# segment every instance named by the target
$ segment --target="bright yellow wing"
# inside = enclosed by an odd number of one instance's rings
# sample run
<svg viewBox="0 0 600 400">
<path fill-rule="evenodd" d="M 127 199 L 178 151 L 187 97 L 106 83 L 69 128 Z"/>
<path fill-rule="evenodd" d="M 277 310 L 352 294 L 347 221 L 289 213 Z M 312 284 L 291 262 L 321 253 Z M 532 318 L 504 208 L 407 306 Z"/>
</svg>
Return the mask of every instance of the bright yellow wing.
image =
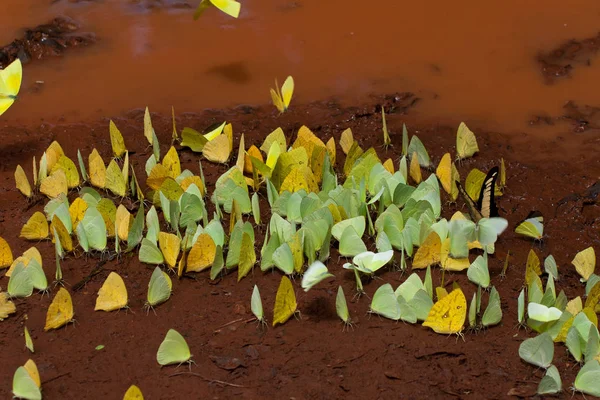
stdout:
<svg viewBox="0 0 600 400">
<path fill-rule="evenodd" d="M 211 236 L 206 233 L 201 233 L 190 250 L 187 260 L 187 272 L 198 272 L 208 268 L 213 265 L 212 264 L 216 255 L 216 246 Z"/>
<path fill-rule="evenodd" d="M 124 141 L 123 137 L 120 131 L 111 119 L 109 125 L 109 130 L 112 148 L 114 157 L 120 158 L 127 150 Z"/>
<path fill-rule="evenodd" d="M 465 296 L 461 289 L 454 289 L 452 292 L 435 303 L 431 309 L 427 318 L 422 325 L 432 328 L 436 333 L 445 334 L 453 334 L 461 332 L 466 318 L 467 310 L 467 305 Z"/>
<path fill-rule="evenodd" d="M 287 276 L 283 276 L 280 283 L 276 296 L 274 309 L 273 326 L 284 323 L 296 312 L 297 304 L 294 289 L 291 282 Z"/>
<path fill-rule="evenodd" d="M 0 238 L 0 269 L 4 269 L 5 268 L 10 267 L 13 262 L 14 261 L 12 252 L 9 245 L 7 241 L 1 237 Z"/>
<path fill-rule="evenodd" d="M 52 221 L 51 226 L 55 229 L 63 250 L 70 253 L 73 249 L 73 243 L 72 238 L 69 233 L 67 229 L 61 219 L 56 215 L 54 215 Z M 52 237 L 52 241 L 54 242 L 54 237 Z"/>
<path fill-rule="evenodd" d="M 169 150 L 163 159 L 162 164 L 167 170 L 167 175 L 175 179 L 181 174 L 181 170 L 180 159 L 177 152 L 176 148 L 172 145 Z"/>
<path fill-rule="evenodd" d="M 541 265 L 540 259 L 536 253 L 533 249 L 530 249 L 529 253 L 528 254 L 526 265 L 527 268 L 531 268 L 535 273 L 538 276 L 542 274 Z"/>
<path fill-rule="evenodd" d="M 140 389 L 135 385 L 131 385 L 125 394 L 123 398 L 123 400 L 144 400 L 143 394 L 142 393 Z"/>
<path fill-rule="evenodd" d="M 210 0 L 211 3 L 217 8 L 223 12 L 235 18 L 238 18 L 240 12 L 241 4 L 234 0 Z"/>
<path fill-rule="evenodd" d="M 78 171 L 76 166 L 74 162 L 69 158 L 62 154 L 52 168 L 51 170 L 51 174 L 58 170 L 62 170 L 65 174 L 68 188 L 74 188 L 80 185 L 80 179 Z"/>
<path fill-rule="evenodd" d="M 10 301 L 7 293 L 5 292 L 0 292 L 0 321 L 1 321 L 6 318 L 11 314 L 15 313 L 16 312 L 16 308 L 15 304 L 11 301 Z"/>
<path fill-rule="evenodd" d="M 159 232 L 159 247 L 164 257 L 165 261 L 170 268 L 175 268 L 181 247 L 181 239 L 178 237 L 176 235 L 164 232 Z"/>
<path fill-rule="evenodd" d="M 460 123 L 457 133 L 457 154 L 458 159 L 462 159 L 470 157 L 474 155 L 479 150 L 475 135 L 467 126 L 464 122 Z"/>
<path fill-rule="evenodd" d="M 46 161 L 46 166 L 48 171 L 52 170 L 52 169 L 61 156 L 65 155 L 64 151 L 60 145 L 57 141 L 53 141 L 48 147 L 45 153 L 47 162 Z"/>
<path fill-rule="evenodd" d="M 422 179 L 422 175 L 419 162 L 418 160 L 418 156 L 416 152 L 413 152 L 411 159 L 409 170 L 410 176 L 416 184 L 417 184 L 421 183 Z"/>
<path fill-rule="evenodd" d="M 292 76 L 288 76 L 284 82 L 281 88 L 281 92 L 283 103 L 285 110 L 287 110 L 291 101 L 294 89 L 294 81 Z"/>
<path fill-rule="evenodd" d="M 128 294 L 123 279 L 117 273 L 111 272 L 100 289 L 98 295 L 95 306 L 95 310 L 111 311 L 120 309 L 126 307 L 128 302 Z"/>
<path fill-rule="evenodd" d="M 347 155 L 354 142 L 353 135 L 351 129 L 352 128 L 348 128 L 342 132 L 339 143 L 342 150 Z"/>
<path fill-rule="evenodd" d="M 421 269 L 426 268 L 431 265 L 434 265 L 440 263 L 441 241 L 438 234 L 433 230 L 427 237 L 418 249 L 413 259 L 412 266 L 413 269 Z"/>
<path fill-rule="evenodd" d="M 32 189 L 29 181 L 22 167 L 18 165 L 15 171 L 14 176 L 17 188 L 22 194 L 28 198 L 32 197 Z"/>
<path fill-rule="evenodd" d="M 131 217 L 131 214 L 123 204 L 120 204 L 117 209 L 115 219 L 115 224 L 118 230 L 117 234 L 119 239 L 123 241 L 127 241 L 129 234 L 130 226 L 133 221 Z"/>
<path fill-rule="evenodd" d="M 88 205 L 86 201 L 79 197 L 76 197 L 69 207 L 69 213 L 72 221 L 73 231 L 75 231 L 79 223 L 83 218 L 88 207 Z"/>
<path fill-rule="evenodd" d="M 56 198 L 59 194 L 68 194 L 68 185 L 67 178 L 65 172 L 61 169 L 57 169 L 49 176 L 44 179 L 41 183 L 40 188 L 40 192 L 44 194 L 50 198 Z"/>
<path fill-rule="evenodd" d="M 33 360 L 29 359 L 24 365 L 24 367 L 32 379 L 38 387 L 38 388 L 41 387 L 41 381 L 39 373 L 37 366 Z"/>
<path fill-rule="evenodd" d="M 48 308 L 44 330 L 47 331 L 51 329 L 57 329 L 72 321 L 74 314 L 72 300 L 69 293 L 65 288 L 61 287 Z"/>
<path fill-rule="evenodd" d="M 105 188 L 106 182 L 106 168 L 103 160 L 97 150 L 93 149 L 92 153 L 90 154 L 88 159 L 89 167 L 89 173 L 90 183 L 94 186 L 100 188 Z"/>
<path fill-rule="evenodd" d="M 46 239 L 49 234 L 49 228 L 48 223 L 44 214 L 38 211 L 33 214 L 21 230 L 19 237 L 29 240 L 39 240 Z"/>
<path fill-rule="evenodd" d="M 3 70 L 0 70 L 0 115 L 2 115 L 14 102 L 20 89 L 22 78 L 22 65 L 20 59 L 17 58 Z"/>
<path fill-rule="evenodd" d="M 596 259 L 595 252 L 593 247 L 588 247 L 588 248 L 577 253 L 572 262 L 580 276 L 582 277 L 582 281 L 586 282 L 594 272 L 596 263 Z"/>
</svg>

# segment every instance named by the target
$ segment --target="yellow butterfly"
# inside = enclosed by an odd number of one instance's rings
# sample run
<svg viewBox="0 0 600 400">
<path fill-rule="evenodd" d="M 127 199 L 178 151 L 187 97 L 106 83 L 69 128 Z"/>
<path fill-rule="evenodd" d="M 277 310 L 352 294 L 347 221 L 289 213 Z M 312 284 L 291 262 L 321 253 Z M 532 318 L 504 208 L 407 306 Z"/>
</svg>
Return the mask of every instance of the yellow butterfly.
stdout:
<svg viewBox="0 0 600 400">
<path fill-rule="evenodd" d="M 61 287 L 48 308 L 44 330 L 47 331 L 53 329 L 57 329 L 70 322 L 73 320 L 74 314 L 73 306 L 71 297 L 69 293 L 66 289 Z"/>
<path fill-rule="evenodd" d="M 292 77 L 288 76 L 284 82 L 280 89 L 278 85 L 277 80 L 275 80 L 275 89 L 270 88 L 270 92 L 273 103 L 279 111 L 281 113 L 285 112 L 288 108 L 291 101 L 294 89 L 294 81 Z"/>
<path fill-rule="evenodd" d="M 69 158 L 64 155 L 61 155 L 50 171 L 51 175 L 55 173 L 57 170 L 61 170 L 64 172 L 66 179 L 68 188 L 74 188 L 80 185 L 80 179 L 79 174 L 74 162 Z"/>
<path fill-rule="evenodd" d="M 39 251 L 36 247 L 32 247 L 27 250 L 20 256 L 15 259 L 8 270 L 5 275 L 6 277 L 10 277 L 14 269 L 19 262 L 23 263 L 27 267 L 33 258 L 42 267 L 42 259 L 41 255 Z"/>
<path fill-rule="evenodd" d="M 44 194 L 50 198 L 55 198 L 61 194 L 68 194 L 68 185 L 67 178 L 65 172 L 61 169 L 57 169 L 49 176 L 42 180 L 40 187 L 40 192 Z"/>
<path fill-rule="evenodd" d="M 326 143 L 326 147 L 328 151 L 331 165 L 335 165 L 336 157 L 336 149 L 335 140 L 332 136 Z M 384 166 L 385 168 L 385 164 L 384 162 Z"/>
<path fill-rule="evenodd" d="M 14 176 L 17 189 L 25 196 L 28 198 L 31 198 L 33 194 L 33 191 L 29 181 L 22 167 L 18 165 L 15 171 Z"/>
<path fill-rule="evenodd" d="M 433 329 L 436 333 L 445 334 L 455 334 L 461 332 L 467 315 L 467 305 L 465 296 L 461 289 L 457 288 L 447 295 L 436 302 L 431 309 L 426 319 L 422 325 Z"/>
<path fill-rule="evenodd" d="M 232 150 L 229 139 L 226 134 L 221 134 L 214 139 L 206 143 L 203 148 L 202 152 L 204 157 L 209 161 L 219 163 L 226 163 L 229 159 Z"/>
<path fill-rule="evenodd" d="M 189 253 L 187 260 L 187 272 L 199 272 L 212 266 L 214 260 L 216 255 L 216 246 L 214 241 L 210 235 L 206 233 L 201 233 L 198 237 Z"/>
<path fill-rule="evenodd" d="M 89 173 L 90 183 L 94 186 L 100 188 L 105 188 L 106 182 L 106 168 L 103 160 L 97 150 L 93 149 L 88 159 L 89 167 Z"/>
<path fill-rule="evenodd" d="M 131 214 L 126 207 L 120 204 L 116 212 L 115 219 L 115 223 L 118 228 L 116 233 L 117 233 L 119 239 L 123 241 L 127 241 L 129 234 L 130 226 L 133 222 Z"/>
<path fill-rule="evenodd" d="M 109 125 L 109 130 L 111 142 L 111 145 L 113 152 L 114 157 L 120 158 L 127 150 L 125 146 L 123 137 L 120 131 L 111 119 Z"/>
<path fill-rule="evenodd" d="M 276 296 L 274 309 L 273 326 L 284 323 L 293 315 L 294 315 L 297 309 L 297 304 L 294 289 L 291 282 L 287 276 L 283 276 L 280 283 Z"/>
<path fill-rule="evenodd" d="M 422 175 L 419 162 L 418 160 L 418 156 L 417 152 L 413 152 L 411 159 L 409 171 L 411 177 L 415 183 L 416 184 L 420 184 L 422 180 Z"/>
<path fill-rule="evenodd" d="M 38 387 L 38 388 L 41 387 L 41 381 L 39 373 L 37 366 L 33 360 L 29 359 L 24 365 L 25 370 L 26 370 L 34 382 Z"/>
<path fill-rule="evenodd" d="M 158 240 L 160 249 L 163 254 L 166 264 L 171 268 L 175 268 L 181 247 L 181 239 L 176 235 L 164 232 L 159 232 Z"/>
<path fill-rule="evenodd" d="M 0 269 L 3 269 L 9 267 L 13 262 L 14 261 L 12 252 L 8 243 L 6 240 L 1 237 L 0 238 Z"/>
<path fill-rule="evenodd" d="M 17 97 L 18 92 L 19 92 L 22 80 L 22 65 L 20 59 L 17 58 L 3 70 L 0 70 L 0 116 L 13 104 Z"/>
<path fill-rule="evenodd" d="M 175 179 L 181 175 L 181 169 L 180 160 L 176 149 L 173 145 L 171 147 L 163 159 L 162 164 L 166 169 L 168 174 L 171 178 Z"/>
<path fill-rule="evenodd" d="M 414 256 L 412 264 L 412 269 L 422 269 L 426 268 L 431 265 L 440 264 L 441 242 L 439 235 L 433 230 L 426 238 L 417 251 Z"/>
<path fill-rule="evenodd" d="M 69 206 L 69 212 L 72 223 L 72 227 L 73 231 L 75 231 L 79 222 L 83 219 L 88 206 L 87 202 L 78 196 Z"/>
<path fill-rule="evenodd" d="M 454 164 L 451 159 L 450 153 L 446 153 L 442 158 L 436 170 L 436 174 L 442 185 L 444 189 L 451 197 L 453 201 L 457 199 L 459 191 L 456 181 L 460 181 L 460 176 Z M 412 168 L 412 161 L 411 166 Z"/>
<path fill-rule="evenodd" d="M 67 229 L 61 219 L 55 214 L 52 219 L 51 225 L 53 229 L 55 229 L 61 245 L 64 251 L 69 252 L 73 251 L 73 242 L 71 237 Z M 54 237 L 53 240 L 54 243 Z"/>
<path fill-rule="evenodd" d="M 221 11 L 235 18 L 238 18 L 241 7 L 240 3 L 234 0 L 202 0 L 196 10 L 193 17 L 196 20 L 201 16 L 204 11 L 212 5 L 217 8 Z"/>
<path fill-rule="evenodd" d="M 131 385 L 125 394 L 123 398 L 123 400 L 144 400 L 143 394 L 142 393 L 140 389 L 135 385 Z"/>
<path fill-rule="evenodd" d="M 46 239 L 49 234 L 49 229 L 48 222 L 44 214 L 38 211 L 31 216 L 27 222 L 22 228 L 19 237 L 29 240 L 39 240 Z"/>
<path fill-rule="evenodd" d="M 580 280 L 585 283 L 594 272 L 596 263 L 596 259 L 595 252 L 593 247 L 588 247 L 588 248 L 577 253 L 572 262 L 576 269 L 576 270 L 582 278 Z"/>
<path fill-rule="evenodd" d="M 353 134 L 352 133 L 351 128 L 348 128 L 342 132 L 339 143 L 341 147 L 343 152 L 347 155 L 351 148 L 354 142 Z"/>
<path fill-rule="evenodd" d="M 242 236 L 242 239 L 240 251 L 238 269 L 238 282 L 246 275 L 248 274 L 256 262 L 256 255 L 254 247 L 254 242 L 250 235 L 249 236 L 245 231 Z"/>
<path fill-rule="evenodd" d="M 10 300 L 8 294 L 5 292 L 0 292 L 0 321 L 1 321 L 6 318 L 11 314 L 15 313 L 16 312 L 16 308 L 15 304 L 11 301 Z"/>
<path fill-rule="evenodd" d="M 128 294 L 123 279 L 116 272 L 111 272 L 100 289 L 99 291 L 94 310 L 112 311 L 127 307 L 128 299 Z"/>
</svg>

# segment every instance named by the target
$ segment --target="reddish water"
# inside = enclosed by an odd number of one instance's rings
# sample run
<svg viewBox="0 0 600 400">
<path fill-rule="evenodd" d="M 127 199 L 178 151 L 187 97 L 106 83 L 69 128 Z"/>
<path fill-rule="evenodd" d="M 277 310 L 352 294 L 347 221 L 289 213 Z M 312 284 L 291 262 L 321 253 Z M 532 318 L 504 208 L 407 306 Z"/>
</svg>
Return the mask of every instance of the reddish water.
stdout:
<svg viewBox="0 0 600 400">
<path fill-rule="evenodd" d="M 6 43 L 20 35 L 20 28 L 47 22 L 53 17 L 65 14 L 82 23 L 84 31 L 95 32 L 100 40 L 95 46 L 67 52 L 64 58 L 29 64 L 25 69 L 24 88 L 19 104 L 5 114 L 5 121 L 25 124 L 64 116 L 67 122 L 113 115 L 148 105 L 152 111 L 168 113 L 172 104 L 178 113 L 248 103 L 270 102 L 269 91 L 275 77 L 282 81 L 289 73 L 295 77 L 296 89 L 293 102 L 308 102 L 334 96 L 346 102 L 356 102 L 373 92 L 413 91 L 425 99 L 418 109 L 421 114 L 450 122 L 463 119 L 475 124 L 485 121 L 488 127 L 506 130 L 527 129 L 526 121 L 535 113 L 559 115 L 563 104 L 571 99 L 583 104 L 600 105 L 600 91 L 593 89 L 600 80 L 600 67 L 577 67 L 572 77 L 551 86 L 545 85 L 535 60 L 538 51 L 551 49 L 569 38 L 583 38 L 597 34 L 600 11 L 595 0 L 525 2 L 514 0 L 449 2 L 440 0 L 414 1 L 381 0 L 375 3 L 342 0 L 304 1 L 244 0 L 238 21 L 211 8 L 199 21 L 192 21 L 192 9 L 149 9 L 121 0 L 76 3 L 60 0 L 49 6 L 46 0 L 5 0 L 5 11 L 0 16 L 0 43 Z M 37 94 L 27 91 L 37 81 L 44 81 L 43 90 Z M 356 7 L 376 3 L 379 7 Z"/>
</svg>

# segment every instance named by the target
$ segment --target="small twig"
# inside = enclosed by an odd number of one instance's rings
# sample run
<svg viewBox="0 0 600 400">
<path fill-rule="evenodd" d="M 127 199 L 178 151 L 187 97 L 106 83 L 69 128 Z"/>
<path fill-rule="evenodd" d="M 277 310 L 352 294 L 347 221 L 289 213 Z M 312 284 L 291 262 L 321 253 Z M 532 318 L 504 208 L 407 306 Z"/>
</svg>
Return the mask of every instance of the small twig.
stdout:
<svg viewBox="0 0 600 400">
<path fill-rule="evenodd" d="M 235 320 L 234 320 L 227 323 L 219 327 L 215 330 L 214 329 L 213 333 L 218 333 L 223 328 L 242 321 L 245 323 L 247 323 L 255 320 L 257 318 L 251 318 L 247 320 L 244 321 L 244 319 L 245 318 L 240 318 Z"/>
<path fill-rule="evenodd" d="M 45 385 L 55 380 L 60 378 L 71 374 L 71 372 L 65 372 L 67 373 L 60 374 L 52 378 L 46 380 L 42 382 L 42 385 Z"/>
<path fill-rule="evenodd" d="M 102 260 L 97 263 L 97 264 L 95 268 L 91 271 L 89 275 L 88 275 L 80 281 L 76 283 L 73 287 L 73 291 L 78 291 L 84 287 L 93 277 L 103 271 L 104 269 L 103 267 L 107 260 Z"/>
<path fill-rule="evenodd" d="M 182 375 L 191 375 L 199 377 L 207 382 L 212 383 L 216 383 L 221 385 L 234 387 L 239 388 L 246 388 L 245 386 L 227 382 L 219 380 L 211 379 L 209 379 L 199 374 L 191 372 L 180 372 L 172 374 L 168 376 L 171 377 Z"/>
</svg>

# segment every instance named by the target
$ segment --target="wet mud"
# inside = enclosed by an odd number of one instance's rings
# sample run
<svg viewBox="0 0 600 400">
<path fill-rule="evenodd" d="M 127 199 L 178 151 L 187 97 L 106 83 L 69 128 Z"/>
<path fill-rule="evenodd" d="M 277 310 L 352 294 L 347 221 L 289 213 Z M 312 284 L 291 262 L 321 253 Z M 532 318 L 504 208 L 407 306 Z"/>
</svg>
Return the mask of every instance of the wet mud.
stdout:
<svg viewBox="0 0 600 400">
<path fill-rule="evenodd" d="M 537 60 L 540 65 L 542 73 L 547 83 L 552 84 L 558 79 L 571 76 L 575 68 L 583 66 L 591 66 L 594 58 L 595 58 L 600 47 L 600 32 L 596 35 L 585 39 L 579 40 L 572 39 L 562 44 L 556 48 L 546 53 L 542 53 L 538 55 Z"/>
</svg>

